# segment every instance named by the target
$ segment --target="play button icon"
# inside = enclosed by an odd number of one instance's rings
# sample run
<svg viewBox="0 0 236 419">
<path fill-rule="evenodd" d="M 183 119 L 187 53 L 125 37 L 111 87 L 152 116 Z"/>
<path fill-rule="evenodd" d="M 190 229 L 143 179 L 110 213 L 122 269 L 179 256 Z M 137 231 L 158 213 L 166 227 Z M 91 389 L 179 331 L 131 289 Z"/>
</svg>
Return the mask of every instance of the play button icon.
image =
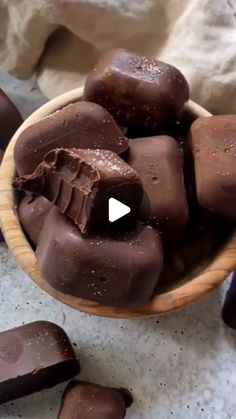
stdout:
<svg viewBox="0 0 236 419">
<path fill-rule="evenodd" d="M 109 222 L 113 223 L 114 222 L 123 217 L 131 212 L 131 208 L 120 201 L 114 198 L 109 198 L 109 202 L 108 207 L 109 205 L 108 212 Z"/>
</svg>

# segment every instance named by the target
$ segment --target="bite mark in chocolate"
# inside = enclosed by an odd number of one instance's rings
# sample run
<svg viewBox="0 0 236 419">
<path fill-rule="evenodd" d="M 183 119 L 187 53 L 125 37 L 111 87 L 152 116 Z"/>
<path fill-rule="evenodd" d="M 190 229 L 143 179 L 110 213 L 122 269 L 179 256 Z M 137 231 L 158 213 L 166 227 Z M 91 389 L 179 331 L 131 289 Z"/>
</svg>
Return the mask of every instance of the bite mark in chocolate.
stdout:
<svg viewBox="0 0 236 419">
<path fill-rule="evenodd" d="M 143 189 L 136 172 L 116 154 L 110 151 L 103 150 L 79 149 L 67 150 L 69 149 L 57 149 L 48 153 L 32 175 L 20 178 L 15 181 L 15 185 L 20 189 L 26 190 L 45 197 L 76 223 L 79 227 L 82 233 L 86 233 L 91 230 L 90 226 L 93 225 L 94 229 L 99 229 L 100 231 L 109 227 L 108 208 L 109 197 L 112 197 L 120 201 L 124 204 L 132 208 L 132 213 L 128 219 L 134 223 L 138 213 L 143 194 Z"/>
</svg>

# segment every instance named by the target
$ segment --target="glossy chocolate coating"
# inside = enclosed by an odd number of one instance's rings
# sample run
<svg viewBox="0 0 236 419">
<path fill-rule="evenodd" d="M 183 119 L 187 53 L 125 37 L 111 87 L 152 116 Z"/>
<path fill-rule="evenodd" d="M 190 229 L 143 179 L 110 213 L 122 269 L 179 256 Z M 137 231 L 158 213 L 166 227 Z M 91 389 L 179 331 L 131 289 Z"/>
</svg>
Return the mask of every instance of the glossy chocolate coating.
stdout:
<svg viewBox="0 0 236 419">
<path fill-rule="evenodd" d="M 78 373 L 80 368 L 69 339 L 64 330 L 55 324 L 45 321 L 38 321 L 33 323 L 28 324 L 6 331 L 0 333 L 0 403 L 16 399 L 40 390 L 51 387 L 74 376 Z"/>
<path fill-rule="evenodd" d="M 129 153 L 127 161 L 138 173 L 145 192 L 143 201 L 141 207 L 141 217 L 150 224 L 158 228 L 165 233 L 170 234 L 175 234 L 179 232 L 186 226 L 188 218 L 188 209 L 186 199 L 183 174 L 182 160 L 177 142 L 173 138 L 166 136 L 155 136 L 151 137 L 141 138 L 130 140 Z"/>
<path fill-rule="evenodd" d="M 236 115 L 221 115 L 209 117 L 199 118 L 193 123 L 191 127 L 188 141 L 188 145 L 192 152 L 194 164 L 196 191 L 198 202 L 203 208 L 211 213 L 229 220 L 236 221 Z"/>
<path fill-rule="evenodd" d="M 103 149 L 110 150 L 119 154 L 125 152 L 128 147 L 128 143 L 126 139 L 108 111 L 100 106 L 93 103 L 83 102 L 77 102 L 62 109 L 45 118 L 25 129 L 18 138 L 14 151 L 14 158 L 17 171 L 20 176 L 32 173 L 42 160 L 45 154 L 54 149 L 63 147 L 68 148 L 80 148 Z"/>
<path fill-rule="evenodd" d="M 236 330 L 236 274 L 235 272 L 231 281 L 230 286 L 227 292 L 222 311 L 222 318 L 224 322 L 227 326 Z"/>
<path fill-rule="evenodd" d="M 158 232 L 150 227 L 137 227 L 135 233 L 123 234 L 107 238 L 99 236 L 82 236 L 77 227 L 55 208 L 53 207 L 46 219 L 36 252 L 37 259 L 42 276 L 51 286 L 65 293 L 107 305 L 129 307 L 137 307 L 148 301 L 151 297 L 161 271 L 163 262 L 162 247 Z"/>
<path fill-rule="evenodd" d="M 105 387 L 96 384 L 74 381 L 69 384 L 66 389 L 64 394 L 60 411 L 58 415 L 58 419 L 123 419 L 126 415 L 126 403 L 121 391 L 114 388 Z"/>
<path fill-rule="evenodd" d="M 132 208 L 132 214 L 129 216 L 134 219 L 138 217 L 138 213 L 143 194 L 143 190 L 137 173 L 115 153 L 106 150 L 76 149 L 57 149 L 48 153 L 32 175 L 20 178 L 14 183 L 18 188 L 33 192 L 38 195 L 43 195 L 56 206 L 79 226 L 82 233 L 86 233 L 91 230 L 89 225 L 98 226 L 100 230 L 109 225 L 108 214 L 108 203 L 110 196 L 118 200 Z"/>
<path fill-rule="evenodd" d="M 23 121 L 22 117 L 16 107 L 6 94 L 0 89 L 0 148 L 4 150 L 7 146 L 10 140 L 16 131 Z"/>
<path fill-rule="evenodd" d="M 133 52 L 122 49 L 115 49 L 104 53 L 94 69 L 88 76 L 85 86 L 84 94 L 83 98 L 99 104 L 105 107 L 121 125 L 128 126 L 139 126 L 153 130 L 157 133 L 162 133 L 168 131 L 170 125 L 174 124 L 179 118 L 185 102 L 189 99 L 189 89 L 187 81 L 179 70 L 170 65 L 152 58 L 149 58 Z"/>
<path fill-rule="evenodd" d="M 26 195 L 21 201 L 18 208 L 18 214 L 20 222 L 24 230 L 31 241 L 35 245 L 37 245 L 40 233 L 41 233 L 45 219 L 49 211 L 52 207 L 52 205 L 47 199 L 42 196 L 34 197 L 30 195 Z"/>
<path fill-rule="evenodd" d="M 4 154 L 4 151 L 0 149 L 0 164 L 1 166 L 1 162 Z M 4 238 L 0 229 L 0 242 L 4 241 Z"/>
</svg>

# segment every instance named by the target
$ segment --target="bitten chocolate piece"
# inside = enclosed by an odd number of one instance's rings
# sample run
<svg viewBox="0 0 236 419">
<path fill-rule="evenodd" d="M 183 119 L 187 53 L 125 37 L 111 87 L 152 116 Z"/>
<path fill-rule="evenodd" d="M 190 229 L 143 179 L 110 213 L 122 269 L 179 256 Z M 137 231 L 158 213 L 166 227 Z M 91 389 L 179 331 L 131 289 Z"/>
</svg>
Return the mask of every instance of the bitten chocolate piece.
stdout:
<svg viewBox="0 0 236 419">
<path fill-rule="evenodd" d="M 0 148 L 4 150 L 7 146 L 10 140 L 16 131 L 23 121 L 22 117 L 16 107 L 6 94 L 0 89 Z"/>
<path fill-rule="evenodd" d="M 79 229 L 54 207 L 50 212 L 46 219 L 36 252 L 37 259 L 42 276 L 51 286 L 65 293 L 86 299 L 96 301 L 101 304 L 114 306 L 133 307 L 139 306 L 148 301 L 152 295 L 160 274 L 163 262 L 162 247 L 158 232 L 150 227 L 137 227 L 135 232 L 107 238 L 96 236 L 85 237 L 80 234 Z"/>
<path fill-rule="evenodd" d="M 236 274 L 234 271 L 234 274 L 230 284 L 230 286 L 227 292 L 222 311 L 222 318 L 224 322 L 227 326 L 236 330 Z"/>
<path fill-rule="evenodd" d="M 39 321 L 28 324 L 6 331 L 0 333 L 0 404 L 17 398 L 22 397 L 43 389 L 51 387 L 76 375 L 80 369 L 79 364 L 67 335 L 60 327 L 55 324 L 45 321 Z"/>
<path fill-rule="evenodd" d="M 32 175 L 20 178 L 15 183 L 16 187 L 44 196 L 77 224 L 83 233 L 89 232 L 89 225 L 97 226 L 100 230 L 109 224 L 108 217 L 108 208 L 109 198 L 112 197 L 118 200 L 132 208 L 131 221 L 134 221 L 138 213 L 143 194 L 143 189 L 136 172 L 116 154 L 110 151 L 103 150 L 79 149 L 57 149 L 48 153 Z"/>
<path fill-rule="evenodd" d="M 145 192 L 140 211 L 142 218 L 165 233 L 172 234 L 179 232 L 185 227 L 188 219 L 188 210 L 185 191 L 182 164 L 182 160 L 177 142 L 173 138 L 166 136 L 149 137 L 130 140 L 130 149 L 127 161 L 138 173 Z"/>
<path fill-rule="evenodd" d="M 126 415 L 126 408 L 129 407 L 132 402 L 132 397 L 130 393 L 128 404 L 127 399 L 123 394 L 123 391 L 118 389 L 100 386 L 96 384 L 74 381 L 68 385 L 63 396 L 61 408 L 58 415 L 58 419 L 123 419 Z"/>
<path fill-rule="evenodd" d="M 18 208 L 18 214 L 20 222 L 24 230 L 34 245 L 38 243 L 39 236 L 42 230 L 45 219 L 49 211 L 52 207 L 52 205 L 47 199 L 42 196 L 36 197 L 30 195 L 26 195 L 22 200 Z"/>
<path fill-rule="evenodd" d="M 195 178 L 197 197 L 199 203 L 203 208 L 216 215 L 232 221 L 236 221 L 236 115 L 221 115 L 209 117 L 198 118 L 191 126 L 188 144 L 192 152 L 194 163 Z"/>
<path fill-rule="evenodd" d="M 14 158 L 17 171 L 20 176 L 32 173 L 38 165 L 43 159 L 44 155 L 53 149 L 62 147 L 69 148 L 79 148 L 102 149 L 110 150 L 119 154 L 125 152 L 128 147 L 128 143 L 117 124 L 107 110 L 96 104 L 87 102 L 79 102 L 70 105 L 56 112 L 25 129 L 18 138 L 14 151 Z"/>
<path fill-rule="evenodd" d="M 174 124 L 179 118 L 184 104 L 189 98 L 189 89 L 187 81 L 179 70 L 172 66 L 163 62 L 129 51 L 122 49 L 115 49 L 104 53 L 93 71 L 89 74 L 85 85 L 84 96 L 84 100 L 89 100 L 105 107 L 121 125 L 127 126 L 136 125 L 153 130 L 157 133 L 161 133 L 169 129 L 170 125 Z"/>
</svg>

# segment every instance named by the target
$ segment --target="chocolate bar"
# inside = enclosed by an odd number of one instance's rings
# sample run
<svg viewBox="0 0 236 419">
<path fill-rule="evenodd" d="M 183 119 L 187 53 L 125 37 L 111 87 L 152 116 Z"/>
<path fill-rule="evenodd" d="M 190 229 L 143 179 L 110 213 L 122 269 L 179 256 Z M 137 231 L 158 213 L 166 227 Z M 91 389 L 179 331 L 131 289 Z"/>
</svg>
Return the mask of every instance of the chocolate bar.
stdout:
<svg viewBox="0 0 236 419">
<path fill-rule="evenodd" d="M 129 407 L 132 402 L 132 396 L 127 390 L 125 396 L 123 390 L 106 387 L 99 385 L 86 382 L 73 381 L 68 385 L 63 396 L 62 403 L 58 416 L 58 419 L 123 419 L 126 415 L 126 408 Z"/>
<path fill-rule="evenodd" d="M 45 280 L 53 287 L 65 293 L 97 302 L 104 305 L 128 307 L 137 307 L 148 301 L 152 295 L 162 269 L 163 261 L 162 247 L 159 235 L 157 231 L 148 226 L 138 225 L 134 232 L 107 237 L 97 236 L 99 235 L 82 236 L 78 228 L 54 207 L 50 211 L 45 221 L 36 251 L 36 255 L 41 273 Z"/>
<path fill-rule="evenodd" d="M 83 98 L 90 101 L 97 103 L 105 107 L 122 126 L 138 126 L 155 131 L 156 134 L 165 133 L 178 121 L 185 103 L 189 98 L 189 89 L 187 81 L 181 72 L 170 64 L 123 49 L 114 49 L 104 53 L 92 72 L 87 77 Z"/>
<path fill-rule="evenodd" d="M 10 330 L 1 332 L 0 335 L 0 403 L 16 399 L 53 386 L 69 379 L 76 375 L 80 369 L 78 360 L 77 360 L 69 339 L 64 330 L 55 324 L 45 321 L 37 321 Z"/>
<path fill-rule="evenodd" d="M 130 141 L 129 150 L 127 161 L 137 172 L 143 185 L 145 193 L 140 211 L 141 218 L 151 225 L 158 228 L 164 233 L 171 236 L 180 232 L 186 226 L 188 219 L 188 210 L 184 183 L 183 170 L 183 163 L 178 144 L 173 138 L 166 136 L 152 136 L 154 137 L 138 138 Z"/>
<path fill-rule="evenodd" d="M 192 152 L 193 157 L 197 198 L 200 205 L 211 214 L 230 221 L 236 221 L 236 115 L 219 115 L 210 117 L 198 118 L 191 126 L 188 142 L 188 146 Z"/>
<path fill-rule="evenodd" d="M 38 195 L 42 195 L 55 205 L 78 225 L 82 233 L 86 233 L 91 230 L 90 225 L 93 225 L 94 229 L 102 230 L 106 231 L 109 226 L 109 200 L 111 197 L 120 201 L 124 204 L 132 208 L 132 213 L 129 217 L 130 222 L 134 223 L 137 216 L 143 193 L 142 185 L 136 172 L 116 154 L 110 151 L 103 150 L 79 149 L 57 149 L 48 153 L 32 175 L 22 177 L 16 180 L 14 185 L 20 189 L 32 192 Z"/>
<path fill-rule="evenodd" d="M 77 102 L 66 107 L 46 117 L 25 129 L 20 135 L 16 143 L 14 150 L 14 158 L 17 171 L 20 176 L 27 175 L 33 172 L 38 165 L 43 159 L 45 154 L 54 149 L 63 147 L 68 148 L 78 148 L 103 149 L 110 150 L 118 154 L 125 152 L 128 148 L 128 143 L 117 124 L 107 110 L 96 104 L 85 102 Z"/>
</svg>

